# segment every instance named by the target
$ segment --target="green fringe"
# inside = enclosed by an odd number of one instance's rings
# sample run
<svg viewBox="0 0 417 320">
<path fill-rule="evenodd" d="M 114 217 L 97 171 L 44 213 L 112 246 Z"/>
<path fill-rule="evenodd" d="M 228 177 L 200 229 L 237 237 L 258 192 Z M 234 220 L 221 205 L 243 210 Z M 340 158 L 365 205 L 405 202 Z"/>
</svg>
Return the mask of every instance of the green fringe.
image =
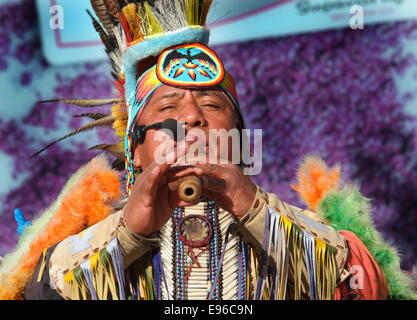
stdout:
<svg viewBox="0 0 417 320">
<path fill-rule="evenodd" d="M 403 300 L 417 300 L 417 294 L 413 289 L 413 281 L 400 267 L 400 256 L 398 250 L 384 240 L 380 233 L 376 230 L 371 217 L 371 210 L 370 199 L 365 198 L 360 192 L 357 186 L 347 185 L 339 191 L 329 193 L 323 200 L 318 210 L 322 214 L 324 219 L 336 230 L 348 230 L 356 234 L 368 249 L 380 267 L 385 276 L 389 291 L 388 299 Z"/>
</svg>

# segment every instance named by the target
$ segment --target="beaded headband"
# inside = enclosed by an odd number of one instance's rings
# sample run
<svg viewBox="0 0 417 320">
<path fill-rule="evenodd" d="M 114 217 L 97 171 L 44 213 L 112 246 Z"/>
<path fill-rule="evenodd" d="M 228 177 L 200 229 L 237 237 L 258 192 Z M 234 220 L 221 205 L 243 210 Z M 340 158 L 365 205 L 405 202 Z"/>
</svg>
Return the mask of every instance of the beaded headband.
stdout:
<svg viewBox="0 0 417 320">
<path fill-rule="evenodd" d="M 241 113 L 236 92 L 234 81 L 231 75 L 225 72 L 223 64 L 214 52 L 206 46 L 198 43 L 194 43 L 175 47 L 165 50 L 160 56 L 157 64 L 144 73 L 137 81 L 136 88 L 132 93 L 129 99 L 130 107 L 128 117 L 127 133 L 138 119 L 143 111 L 143 107 L 145 103 L 155 90 L 164 84 L 177 87 L 192 88 L 206 88 L 218 86 L 227 94 L 240 114 Z"/>
</svg>

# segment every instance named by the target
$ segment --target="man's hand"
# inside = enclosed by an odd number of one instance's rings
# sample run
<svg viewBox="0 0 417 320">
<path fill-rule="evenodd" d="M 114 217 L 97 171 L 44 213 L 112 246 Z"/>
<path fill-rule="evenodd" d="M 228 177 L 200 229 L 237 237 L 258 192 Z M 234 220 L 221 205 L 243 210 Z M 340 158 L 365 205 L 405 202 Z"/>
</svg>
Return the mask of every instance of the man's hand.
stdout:
<svg viewBox="0 0 417 320">
<path fill-rule="evenodd" d="M 222 208 L 235 216 L 238 220 L 244 216 L 249 210 L 255 197 L 257 189 L 256 185 L 251 181 L 250 177 L 243 174 L 243 170 L 238 166 L 227 161 L 225 165 L 220 160 L 216 160 L 218 164 L 210 164 L 210 159 L 206 157 L 187 157 L 187 163 L 202 170 L 201 180 L 202 184 L 202 195 L 213 201 Z"/>
<path fill-rule="evenodd" d="M 220 165 L 212 165 L 196 164 L 195 166 L 202 169 L 203 173 L 201 177 L 202 185 L 202 194 L 211 200 L 215 201 L 220 207 L 234 215 L 238 220 L 244 216 L 249 210 L 252 204 L 256 194 L 257 188 L 248 176 L 243 175 L 241 168 L 234 164 Z"/>
<path fill-rule="evenodd" d="M 185 202 L 180 199 L 177 192 L 173 192 L 169 190 L 168 183 L 188 175 L 194 175 L 199 176 L 203 173 L 201 169 L 188 166 L 176 167 L 169 164 L 158 164 L 154 162 L 141 173 L 134 185 L 125 210 L 125 219 L 129 229 L 138 234 L 144 236 L 148 236 L 160 229 L 169 219 L 174 209 L 179 206 L 187 206 L 194 205 Z"/>
<path fill-rule="evenodd" d="M 153 163 L 142 172 L 135 183 L 125 210 L 125 217 L 128 227 L 134 232 L 143 236 L 148 236 L 160 229 L 169 219 L 176 207 L 194 205 L 181 200 L 176 192 L 169 190 L 168 183 L 189 175 L 194 175 L 200 177 L 202 184 L 202 195 L 213 201 L 222 208 L 234 215 L 236 219 L 242 218 L 249 210 L 256 194 L 256 186 L 249 177 L 244 175 L 242 170 L 237 165 L 229 163 L 225 164 L 204 164 L 209 162 L 207 158 L 187 158 L 186 162 L 182 160 L 173 165 Z"/>
</svg>

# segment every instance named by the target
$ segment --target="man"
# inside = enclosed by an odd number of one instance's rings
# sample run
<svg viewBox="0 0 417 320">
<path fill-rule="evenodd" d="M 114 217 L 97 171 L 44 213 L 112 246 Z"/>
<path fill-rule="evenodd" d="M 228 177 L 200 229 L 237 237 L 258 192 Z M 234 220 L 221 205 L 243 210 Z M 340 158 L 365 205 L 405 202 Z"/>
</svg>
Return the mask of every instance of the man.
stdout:
<svg viewBox="0 0 417 320">
<path fill-rule="evenodd" d="M 241 168 L 234 164 L 214 164 L 192 161 L 192 165 L 178 166 L 176 161 L 172 164 L 166 163 L 158 164 L 154 158 L 156 149 L 162 144 L 155 137 L 157 130 L 149 130 L 143 143 L 135 147 L 133 160 L 135 167 L 141 169 L 124 209 L 89 229 L 81 237 L 93 230 L 85 246 L 79 244 L 80 236 L 71 237 L 59 243 L 51 254 L 49 273 L 42 276 L 51 278 L 52 285 L 64 298 L 120 298 L 124 295 L 109 288 L 107 294 L 103 284 L 99 285 L 98 269 L 91 268 L 91 283 L 83 288 L 66 278 L 75 277 L 73 265 L 91 264 L 91 257 L 94 253 L 94 244 L 110 243 L 116 238 L 120 246 L 124 269 L 131 273 L 130 278 L 140 278 L 141 269 L 137 265 L 143 264 L 148 255 L 156 255 L 151 251 L 160 248 L 161 264 L 167 283 L 160 282 L 160 297 L 183 299 L 204 299 L 209 297 L 213 283 L 219 282 L 219 289 L 213 292 L 213 297 L 230 299 L 243 298 L 253 298 L 261 292 L 256 288 L 255 275 L 248 274 L 244 290 L 238 290 L 241 285 L 235 272 L 226 274 L 228 269 L 222 266 L 223 281 L 219 281 L 215 275 L 208 272 L 214 265 L 206 260 L 218 259 L 216 263 L 219 269 L 219 257 L 208 251 L 217 245 L 209 244 L 210 249 L 184 244 L 185 250 L 175 245 L 184 234 L 177 230 L 183 222 L 172 215 L 176 208 L 184 208 L 184 220 L 190 213 L 209 218 L 205 213 L 210 205 L 204 201 L 194 206 L 181 200 L 176 191 L 170 191 L 168 183 L 187 175 L 199 176 L 202 181 L 202 195 L 219 206 L 217 216 L 213 221 L 207 221 L 211 232 L 222 227 L 219 221 L 221 215 L 226 226 L 238 222 L 235 226 L 238 234 L 240 228 L 242 241 L 235 239 L 236 253 L 231 246 L 225 254 L 231 266 L 239 264 L 239 244 L 247 244 L 261 252 L 261 244 L 264 240 L 265 217 L 268 207 L 284 214 L 293 221 L 299 220 L 295 211 L 271 194 L 267 194 L 260 188 L 254 185 L 249 176 L 245 176 Z M 139 124 L 145 126 L 171 118 L 185 124 L 186 133 L 198 128 L 208 135 L 210 129 L 233 129 L 238 126 L 236 112 L 225 94 L 219 89 L 185 89 L 164 85 L 156 89 L 139 119 Z M 345 239 L 330 228 L 324 226 L 314 229 L 312 220 L 304 226 L 305 220 L 300 220 L 302 228 L 308 228 L 315 234 L 321 232 L 324 239 L 341 248 L 337 264 L 344 265 L 346 260 Z M 303 283 L 302 277 L 309 277 L 301 272 L 298 281 L 288 276 L 288 288 L 268 292 L 272 297 L 305 298 L 309 296 L 307 281 Z M 375 276 L 379 287 L 364 298 L 386 298 L 385 279 L 374 263 L 377 271 L 371 275 L 365 273 L 364 277 Z M 148 283 L 152 288 L 137 289 L 136 297 L 147 298 L 158 295 L 158 289 Z M 191 147 L 192 143 L 184 143 L 186 139 L 175 145 L 175 156 Z M 25 292 L 27 298 L 38 296 L 39 288 L 36 284 Z M 171 263 L 179 263 L 185 260 L 183 270 L 175 271 L 170 268 Z M 316 298 L 334 298 L 334 292 L 328 296 L 321 292 L 316 294 Z M 368 251 L 363 251 L 365 261 L 373 263 Z M 343 269 L 336 268 L 333 272 L 334 282 Z M 246 261 L 244 267 L 255 269 L 255 263 Z M 181 283 L 185 286 L 177 285 L 173 279 L 182 276 Z M 226 230 L 217 233 L 225 242 Z M 336 282 L 330 284 L 330 279 L 322 279 L 323 283 L 335 286 Z M 116 230 L 115 238 L 106 230 Z M 234 284 L 230 289 L 227 285 L 227 279 Z M 122 286 L 123 281 L 116 282 L 118 287 Z M 80 245 L 81 252 L 73 249 Z M 154 270 L 159 263 L 152 263 Z M 158 240 L 152 237 L 158 232 Z M 167 227 L 168 222 L 176 225 Z M 162 247 L 165 239 L 167 248 Z M 298 291 L 291 286 L 299 286 Z M 237 266 L 235 271 L 242 272 Z M 104 249 L 98 246 L 98 252 Z M 323 285 L 315 284 L 319 289 Z M 136 298 L 134 290 L 131 296 Z M 287 258 L 287 265 L 292 265 Z"/>
<path fill-rule="evenodd" d="M 209 142 L 198 147 L 209 154 L 213 147 L 209 138 L 211 130 L 245 128 L 232 78 L 224 69 L 222 62 L 207 45 L 208 32 L 203 26 L 211 1 L 173 1 L 161 0 L 150 3 L 140 1 L 124 6 L 117 1 L 91 1 L 106 32 L 94 21 L 113 63 L 113 71 L 121 97 L 114 103 L 111 117 L 97 120 L 94 124 L 100 125 L 109 120 L 120 138 L 124 153 L 127 198 L 112 206 L 112 212 L 103 204 L 120 199 L 115 190 L 108 188 L 114 181 L 102 176 L 111 174 L 103 158 L 96 158 L 77 178 L 78 184 L 60 198 L 57 211 L 43 227 L 43 235 L 32 241 L 31 254 L 21 257 L 31 278 L 16 275 L 3 278 L 3 284 L 20 283 L 17 289 L 11 285 L 1 297 L 35 299 L 385 299 L 388 295 L 388 287 L 384 276 L 375 260 L 356 235 L 348 231 L 338 231 L 325 224 L 317 213 L 293 207 L 255 185 L 239 166 L 231 161 L 233 154 L 229 148 L 227 163 L 220 162 L 221 147 L 215 148 L 215 162 L 201 154 L 184 160 L 182 156 L 200 142 L 186 138 L 197 129 Z M 160 147 L 159 130 L 150 127 L 172 118 L 182 125 L 187 135 L 185 139 L 175 139 L 173 152 L 164 155 L 173 161 L 160 162 L 156 156 Z M 200 177 L 202 199 L 196 203 L 183 202 L 169 184 L 189 175 Z M 120 156 L 115 146 L 103 148 Z M 348 273 L 353 266 L 358 273 Z M 94 102 L 71 101 L 75 104 Z"/>
</svg>

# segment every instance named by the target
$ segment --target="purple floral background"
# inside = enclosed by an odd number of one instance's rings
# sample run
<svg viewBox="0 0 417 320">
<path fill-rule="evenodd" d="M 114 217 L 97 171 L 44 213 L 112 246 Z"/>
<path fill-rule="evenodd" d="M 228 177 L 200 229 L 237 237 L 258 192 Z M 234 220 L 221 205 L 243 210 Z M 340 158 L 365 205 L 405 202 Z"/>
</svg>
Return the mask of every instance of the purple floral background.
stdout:
<svg viewBox="0 0 417 320">
<path fill-rule="evenodd" d="M 240 101 L 249 128 L 263 128 L 263 172 L 253 180 L 268 191 L 277 193 L 282 199 L 296 205 L 301 205 L 296 193 L 288 186 L 295 181 L 296 168 L 306 152 L 322 156 L 329 165 L 341 162 L 344 177 L 359 183 L 364 194 L 373 199 L 375 224 L 387 240 L 396 245 L 403 255 L 403 268 L 410 269 L 417 261 L 417 139 L 416 120 L 409 111 L 414 108 L 417 85 L 417 50 L 411 50 L 409 44 L 417 40 L 417 21 L 410 21 L 371 26 L 366 26 L 365 30 L 339 30 L 220 46 L 216 48 L 228 70 L 236 79 Z M 13 212 L 15 208 L 21 208 L 28 220 L 32 219 L 55 199 L 68 177 L 97 153 L 85 151 L 94 143 L 116 141 L 110 130 L 93 131 L 58 144 L 30 161 L 29 156 L 53 139 L 80 125 L 81 119 L 71 117 L 86 110 L 62 104 L 37 104 L 38 100 L 57 97 L 96 98 L 110 97 L 113 89 L 107 62 L 59 67 L 48 65 L 42 56 L 34 0 L 28 0 L 18 4 L 0 4 L 0 178 L 0 256 L 13 250 L 18 238 Z"/>
</svg>

